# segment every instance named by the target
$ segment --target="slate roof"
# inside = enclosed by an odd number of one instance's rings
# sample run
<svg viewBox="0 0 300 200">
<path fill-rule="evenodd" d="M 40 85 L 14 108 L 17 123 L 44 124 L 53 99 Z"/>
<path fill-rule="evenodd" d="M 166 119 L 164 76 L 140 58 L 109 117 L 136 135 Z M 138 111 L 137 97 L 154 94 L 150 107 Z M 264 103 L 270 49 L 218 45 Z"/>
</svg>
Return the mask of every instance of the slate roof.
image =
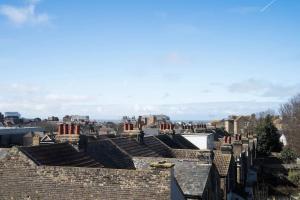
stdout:
<svg viewBox="0 0 300 200">
<path fill-rule="evenodd" d="M 120 148 L 126 152 L 131 156 L 152 157 L 160 157 L 160 155 L 154 151 L 149 148 L 146 144 L 140 144 L 136 139 L 129 137 L 117 137 L 119 138 L 115 138 L 109 139 Z"/>
<path fill-rule="evenodd" d="M 153 136 L 148 136 L 150 137 L 145 137 L 144 140 L 145 145 L 153 151 L 158 154 L 162 157 L 167 157 L 171 158 L 174 157 L 171 149 L 164 143 L 157 138 Z"/>
<path fill-rule="evenodd" d="M 88 145 L 87 151 L 86 153 L 102 164 L 106 167 L 110 168 L 123 169 L 133 169 L 135 168 L 133 163 L 129 155 L 125 152 L 120 149 L 109 139 L 105 139 L 97 141 L 93 142 L 90 142 Z"/>
<path fill-rule="evenodd" d="M 208 181 L 212 164 L 204 164 L 195 159 L 189 159 L 167 158 L 142 158 L 134 157 L 133 159 L 135 163 L 137 168 L 143 168 L 141 169 L 149 168 L 151 163 L 156 162 L 163 161 L 174 164 L 174 174 L 177 182 L 183 192 L 185 196 L 191 197 L 201 197 L 206 188 L 206 185 Z"/>
<path fill-rule="evenodd" d="M 221 154 L 223 153 L 219 150 L 215 150 L 214 153 L 214 161 L 213 161 L 216 166 L 217 169 L 221 177 L 222 176 L 227 176 L 228 174 L 231 162 L 232 156 L 231 154 Z"/>
<path fill-rule="evenodd" d="M 202 196 L 206 186 L 210 172 L 211 168 L 211 164 L 203 164 L 199 162 L 187 161 L 183 161 L 177 160 L 175 163 L 175 175 L 176 179 L 184 194 L 184 195 L 195 196 Z"/>
<path fill-rule="evenodd" d="M 27 147 L 19 147 L 20 151 L 22 152 L 32 160 L 38 165 L 61 166 L 85 167 L 103 167 L 103 165 L 96 161 L 94 159 L 82 152 L 79 152 L 75 149 L 69 144 L 65 143 L 61 143 L 63 144 L 54 144 L 37 146 Z"/>
<path fill-rule="evenodd" d="M 199 149 L 196 146 L 186 139 L 181 135 L 179 134 L 172 135 L 160 134 L 162 135 L 157 135 L 156 137 L 170 147 L 176 149 Z"/>
</svg>

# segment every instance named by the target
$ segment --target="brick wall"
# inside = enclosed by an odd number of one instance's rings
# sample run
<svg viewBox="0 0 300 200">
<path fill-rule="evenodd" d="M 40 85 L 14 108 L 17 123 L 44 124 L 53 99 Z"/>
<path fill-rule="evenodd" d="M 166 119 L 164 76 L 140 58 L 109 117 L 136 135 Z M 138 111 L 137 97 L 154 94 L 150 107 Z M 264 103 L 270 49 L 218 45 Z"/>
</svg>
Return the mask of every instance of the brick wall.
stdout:
<svg viewBox="0 0 300 200">
<path fill-rule="evenodd" d="M 126 170 L 122 169 L 94 168 L 57 167 L 47 166 L 37 166 L 22 153 L 15 149 L 4 158 L 0 159 L 0 199 L 170 199 L 171 193 L 171 177 L 172 173 L 170 169 L 160 170 Z"/>
</svg>

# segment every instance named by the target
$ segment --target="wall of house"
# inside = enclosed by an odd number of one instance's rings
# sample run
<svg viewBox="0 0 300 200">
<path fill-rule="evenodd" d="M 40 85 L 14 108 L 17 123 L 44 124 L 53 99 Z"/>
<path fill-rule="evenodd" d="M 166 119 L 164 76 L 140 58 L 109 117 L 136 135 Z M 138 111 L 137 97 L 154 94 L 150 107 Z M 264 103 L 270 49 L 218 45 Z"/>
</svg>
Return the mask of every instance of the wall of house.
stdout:
<svg viewBox="0 0 300 200">
<path fill-rule="evenodd" d="M 193 135 L 183 135 L 184 138 L 188 140 L 200 149 L 206 149 L 213 150 L 214 146 L 214 139 L 213 134 L 197 134 Z"/>
<path fill-rule="evenodd" d="M 15 152 L 8 155 L 4 158 L 0 159 L 0 180 L 5 180 L 5 183 L 0 183 L 0 199 L 144 199 L 171 199 L 171 171 L 166 169 L 164 170 L 127 170 L 119 169 L 97 168 L 63 167 L 37 166 L 22 153 L 15 150 Z"/>
<path fill-rule="evenodd" d="M 226 131 L 231 134 L 235 133 L 234 132 L 234 125 L 233 120 L 226 120 L 225 123 L 225 131 Z"/>
<path fill-rule="evenodd" d="M 250 121 L 245 117 L 241 117 L 241 118 L 235 120 L 234 123 L 234 134 L 240 134 L 245 135 L 247 131 L 247 129 L 249 125 Z"/>
</svg>

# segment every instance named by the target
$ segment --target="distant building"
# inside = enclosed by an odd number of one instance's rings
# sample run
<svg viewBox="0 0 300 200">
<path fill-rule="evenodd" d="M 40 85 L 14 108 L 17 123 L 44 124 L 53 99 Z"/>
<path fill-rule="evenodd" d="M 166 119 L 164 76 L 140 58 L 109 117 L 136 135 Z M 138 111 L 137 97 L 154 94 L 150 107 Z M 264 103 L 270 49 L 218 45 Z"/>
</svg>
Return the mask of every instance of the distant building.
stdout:
<svg viewBox="0 0 300 200">
<path fill-rule="evenodd" d="M 48 121 L 59 121 L 59 118 L 54 116 L 50 116 L 49 118 L 48 116 Z"/>
<path fill-rule="evenodd" d="M 25 127 L 21 128 L 13 127 L 0 127 L 0 146 L 7 147 L 15 145 L 24 145 L 24 141 L 26 145 L 27 143 L 28 145 L 28 141 L 26 137 L 24 138 L 25 135 L 29 133 L 42 132 L 43 130 L 42 128 L 32 127 Z"/>
<path fill-rule="evenodd" d="M 68 116 L 70 115 L 67 115 L 63 117 L 63 122 L 67 123 L 68 122 L 89 122 L 89 116 L 74 115 Z"/>
<path fill-rule="evenodd" d="M 71 116 L 67 115 L 63 117 L 63 122 L 71 122 Z"/>
<path fill-rule="evenodd" d="M 225 131 L 229 133 L 230 134 L 234 134 L 234 120 L 232 119 L 227 119 L 227 121 L 226 119 L 224 123 L 225 127 Z"/>
<path fill-rule="evenodd" d="M 166 115 L 161 115 L 163 114 L 159 115 L 154 115 L 157 121 L 157 122 L 164 121 L 170 121 L 170 117 Z"/>
<path fill-rule="evenodd" d="M 253 134 L 253 127 L 255 126 L 256 120 L 255 115 L 250 115 L 252 116 L 229 116 L 229 118 L 225 120 L 224 125 L 225 131 L 229 133 L 230 134 L 244 135 L 245 136 L 249 134 Z"/>
<path fill-rule="evenodd" d="M 20 113 L 16 112 L 5 112 L 5 118 L 20 118 L 21 117 Z"/>
<path fill-rule="evenodd" d="M 20 113 L 16 112 L 5 112 L 5 121 L 10 121 L 12 123 L 16 124 L 20 122 L 20 117 L 21 117 Z"/>
<path fill-rule="evenodd" d="M 71 118 L 71 122 L 88 122 L 89 120 L 89 116 L 74 115 L 72 115 Z"/>
<path fill-rule="evenodd" d="M 210 125 L 216 128 L 220 129 L 225 127 L 225 120 L 224 119 L 222 120 L 214 120 L 210 122 Z"/>
</svg>

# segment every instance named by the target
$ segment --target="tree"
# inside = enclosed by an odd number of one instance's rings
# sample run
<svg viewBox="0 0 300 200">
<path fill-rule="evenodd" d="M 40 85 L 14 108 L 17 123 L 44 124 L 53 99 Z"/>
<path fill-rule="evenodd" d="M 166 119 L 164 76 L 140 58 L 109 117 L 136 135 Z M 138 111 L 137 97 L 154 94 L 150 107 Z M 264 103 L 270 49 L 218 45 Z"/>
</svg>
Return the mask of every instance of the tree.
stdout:
<svg viewBox="0 0 300 200">
<path fill-rule="evenodd" d="M 273 151 L 278 151 L 281 149 L 281 145 L 280 140 L 279 141 L 280 136 L 277 129 L 274 125 L 272 121 L 272 116 L 270 115 L 266 115 L 265 117 L 260 119 L 256 128 L 257 140 L 257 153 L 264 156 L 268 155 Z"/>
<path fill-rule="evenodd" d="M 281 152 L 281 158 L 284 163 L 290 163 L 295 161 L 297 157 L 295 152 L 292 149 L 288 148 L 284 148 Z"/>
<path fill-rule="evenodd" d="M 297 155 L 300 155 L 300 104 L 300 94 L 298 94 L 287 102 L 287 103 L 283 104 L 280 109 L 280 112 L 282 116 L 282 124 L 283 132 L 285 135 L 287 139 L 287 143 L 292 150 L 296 152 Z"/>
</svg>

